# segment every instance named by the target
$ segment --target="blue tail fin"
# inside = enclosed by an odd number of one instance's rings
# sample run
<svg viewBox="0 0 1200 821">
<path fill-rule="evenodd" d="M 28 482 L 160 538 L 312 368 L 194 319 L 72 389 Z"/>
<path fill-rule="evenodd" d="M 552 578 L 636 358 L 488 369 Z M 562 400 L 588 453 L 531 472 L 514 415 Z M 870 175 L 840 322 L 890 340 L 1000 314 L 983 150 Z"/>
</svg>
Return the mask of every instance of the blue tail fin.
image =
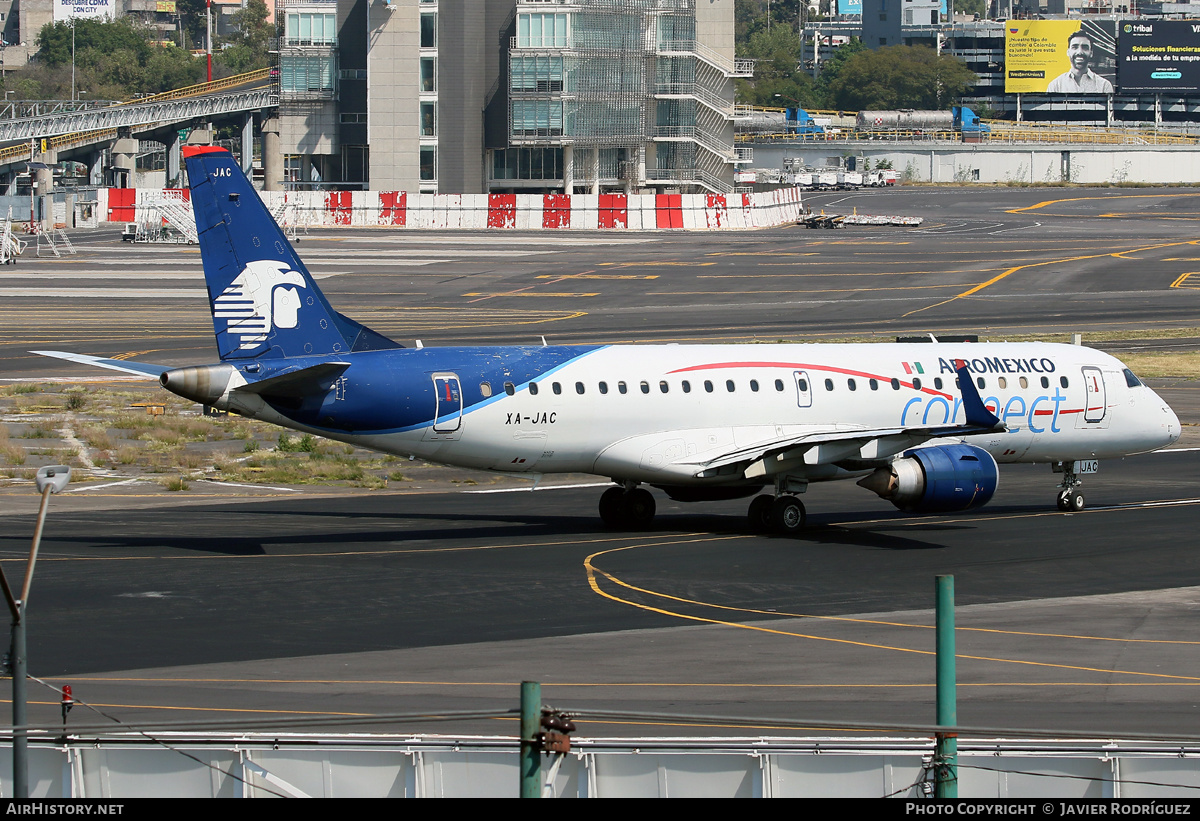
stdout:
<svg viewBox="0 0 1200 821">
<path fill-rule="evenodd" d="M 334 311 L 228 150 L 204 146 L 190 146 L 183 149 L 220 360 L 274 358 L 343 353 L 403 347 Z"/>
</svg>

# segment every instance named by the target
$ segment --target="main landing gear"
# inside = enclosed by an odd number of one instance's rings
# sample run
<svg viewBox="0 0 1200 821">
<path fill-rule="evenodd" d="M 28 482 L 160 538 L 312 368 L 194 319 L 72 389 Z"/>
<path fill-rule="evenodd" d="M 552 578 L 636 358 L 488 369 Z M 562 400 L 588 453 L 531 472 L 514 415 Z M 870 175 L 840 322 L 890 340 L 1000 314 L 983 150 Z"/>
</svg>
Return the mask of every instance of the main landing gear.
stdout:
<svg viewBox="0 0 1200 821">
<path fill-rule="evenodd" d="M 797 497 L 785 494 L 778 496 L 764 494 L 753 498 L 748 510 L 748 518 L 751 531 L 759 533 L 774 533 L 785 536 L 795 535 L 803 530 L 806 520 L 806 511 L 804 505 Z"/>
<path fill-rule="evenodd" d="M 1057 506 L 1060 511 L 1069 512 L 1078 512 L 1083 510 L 1085 506 L 1084 494 L 1080 489 L 1082 482 L 1074 471 L 1075 462 L 1064 462 L 1052 464 L 1052 469 L 1063 474 L 1062 480 L 1058 486 Z"/>
<path fill-rule="evenodd" d="M 600 516 L 605 525 L 611 528 L 639 530 L 648 528 L 652 522 L 657 508 L 653 495 L 643 487 L 632 487 L 613 487 L 606 490 L 600 498 L 599 507 Z"/>
<path fill-rule="evenodd" d="M 802 502 L 794 495 L 799 489 L 794 481 L 789 488 L 792 493 L 777 489 L 778 495 L 762 494 L 755 497 L 749 505 L 748 517 L 751 533 L 772 533 L 784 536 L 792 536 L 802 532 L 806 522 L 806 511 Z M 630 530 L 644 530 L 650 527 L 655 516 L 656 506 L 653 495 L 646 489 L 629 482 L 623 485 L 611 487 L 604 491 L 599 502 L 600 517 L 606 526 L 613 529 Z"/>
</svg>

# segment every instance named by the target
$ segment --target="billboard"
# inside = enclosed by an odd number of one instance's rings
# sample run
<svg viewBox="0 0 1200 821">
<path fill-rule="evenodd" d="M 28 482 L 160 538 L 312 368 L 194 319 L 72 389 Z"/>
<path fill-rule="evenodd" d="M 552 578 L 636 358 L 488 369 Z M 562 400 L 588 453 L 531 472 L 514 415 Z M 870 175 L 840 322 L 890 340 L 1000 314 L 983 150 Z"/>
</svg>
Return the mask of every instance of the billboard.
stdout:
<svg viewBox="0 0 1200 821">
<path fill-rule="evenodd" d="M 114 8 L 116 0 L 54 0 L 53 15 L 54 22 L 65 22 L 74 19 L 96 19 L 111 20 L 115 18 Z"/>
<path fill-rule="evenodd" d="M 836 14 L 841 15 L 861 15 L 863 10 L 862 5 L 863 0 L 835 0 L 836 4 Z M 947 0 L 940 0 L 940 13 L 945 16 L 948 12 L 948 7 Z"/>
<path fill-rule="evenodd" d="M 1113 93 L 1116 73 L 1116 22 L 1111 20 L 1097 21 L 1062 20 L 1011 20 L 1005 22 L 1005 93 L 1040 93 L 1080 95 Z"/>
<path fill-rule="evenodd" d="M 1200 86 L 1200 21 L 1169 21 L 1158 20 L 1150 22 L 1121 22 L 1118 55 L 1118 79 L 1121 90 L 1131 92 L 1195 92 Z"/>
</svg>

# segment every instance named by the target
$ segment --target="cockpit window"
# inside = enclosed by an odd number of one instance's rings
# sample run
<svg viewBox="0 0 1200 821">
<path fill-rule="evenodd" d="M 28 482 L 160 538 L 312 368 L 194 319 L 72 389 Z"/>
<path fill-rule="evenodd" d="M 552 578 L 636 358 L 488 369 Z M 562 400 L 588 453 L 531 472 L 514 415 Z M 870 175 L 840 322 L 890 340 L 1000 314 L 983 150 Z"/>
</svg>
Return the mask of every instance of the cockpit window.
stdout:
<svg viewBox="0 0 1200 821">
<path fill-rule="evenodd" d="M 1123 371 L 1125 378 L 1128 387 L 1132 388 L 1142 386 L 1143 384 L 1140 380 L 1130 369 L 1126 368 Z"/>
</svg>

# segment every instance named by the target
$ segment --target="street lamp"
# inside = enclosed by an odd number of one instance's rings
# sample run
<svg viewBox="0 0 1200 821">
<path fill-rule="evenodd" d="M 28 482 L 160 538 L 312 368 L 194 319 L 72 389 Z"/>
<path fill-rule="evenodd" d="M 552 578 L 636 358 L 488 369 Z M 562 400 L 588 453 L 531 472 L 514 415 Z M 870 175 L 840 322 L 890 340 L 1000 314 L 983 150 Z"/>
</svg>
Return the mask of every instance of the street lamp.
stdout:
<svg viewBox="0 0 1200 821">
<path fill-rule="evenodd" d="M 13 691 L 12 708 L 13 738 L 13 797 L 21 799 L 29 798 L 28 769 L 28 738 L 26 694 L 27 661 L 26 652 L 26 621 L 25 617 L 33 574 L 48 506 L 49 496 L 65 488 L 70 479 L 71 469 L 67 465 L 44 466 L 36 472 L 35 480 L 42 497 L 29 557 L 19 598 L 14 595 L 0 566 L 0 583 L 12 617 L 11 640 L 9 660 Z"/>
</svg>

